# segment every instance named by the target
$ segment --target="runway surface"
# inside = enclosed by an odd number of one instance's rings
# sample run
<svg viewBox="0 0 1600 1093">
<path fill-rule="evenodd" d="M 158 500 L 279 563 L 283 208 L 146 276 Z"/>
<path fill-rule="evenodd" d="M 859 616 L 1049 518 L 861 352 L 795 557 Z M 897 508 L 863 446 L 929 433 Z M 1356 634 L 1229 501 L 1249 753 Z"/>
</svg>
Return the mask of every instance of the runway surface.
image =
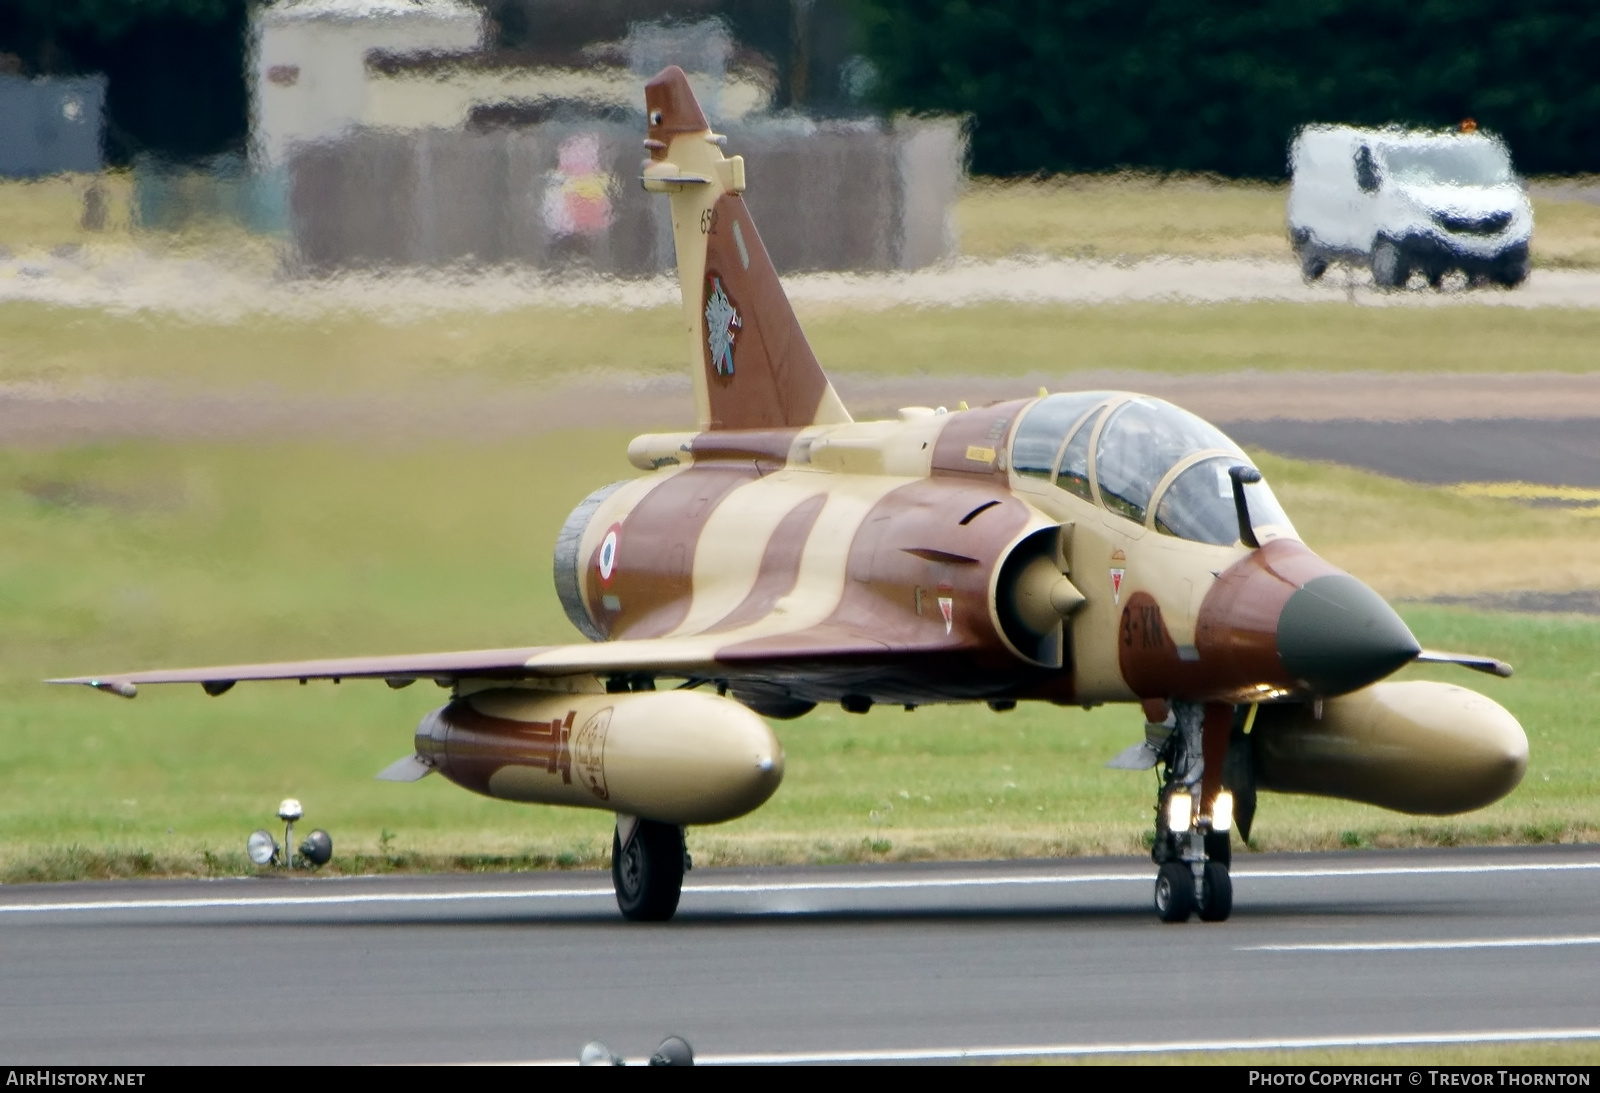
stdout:
<svg viewBox="0 0 1600 1093">
<path fill-rule="evenodd" d="M 1226 423 L 1228 434 L 1239 443 L 1302 459 L 1332 461 L 1362 467 L 1385 475 L 1432 484 L 1471 482 L 1521 482 L 1589 488 L 1600 487 L 1600 418 L 1545 419 L 1503 418 L 1452 421 L 1424 420 L 1397 422 L 1354 420 L 1308 421 L 1272 420 Z"/>
<path fill-rule="evenodd" d="M 645 926 L 619 920 L 607 878 L 593 873 L 56 885 L 0 888 L 0 1055 L 13 1063 L 382 1063 L 569 1060 L 593 1037 L 640 1059 L 669 1031 L 687 1036 L 705 1061 L 898 1060 L 1142 1051 L 1241 1044 L 1391 1043 L 1600 1037 L 1600 847 L 1241 856 L 1235 863 L 1236 912 L 1227 924 L 1160 925 L 1148 906 L 1154 868 L 1139 859 L 693 871 L 676 922 Z"/>
</svg>

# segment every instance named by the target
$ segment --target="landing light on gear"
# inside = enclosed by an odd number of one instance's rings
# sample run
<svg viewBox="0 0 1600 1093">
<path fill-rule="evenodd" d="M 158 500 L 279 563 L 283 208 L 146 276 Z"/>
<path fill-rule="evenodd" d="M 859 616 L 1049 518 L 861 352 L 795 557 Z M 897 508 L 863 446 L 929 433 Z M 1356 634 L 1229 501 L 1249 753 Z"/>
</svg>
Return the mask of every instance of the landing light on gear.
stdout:
<svg viewBox="0 0 1600 1093">
<path fill-rule="evenodd" d="M 1169 829 L 1174 832 L 1185 832 L 1191 827 L 1193 797 L 1188 792 L 1175 792 L 1168 800 L 1167 816 Z"/>
<path fill-rule="evenodd" d="M 1214 832 L 1226 833 L 1232 829 L 1233 803 L 1233 795 L 1224 789 L 1217 795 L 1212 808 L 1211 825 Z"/>
</svg>

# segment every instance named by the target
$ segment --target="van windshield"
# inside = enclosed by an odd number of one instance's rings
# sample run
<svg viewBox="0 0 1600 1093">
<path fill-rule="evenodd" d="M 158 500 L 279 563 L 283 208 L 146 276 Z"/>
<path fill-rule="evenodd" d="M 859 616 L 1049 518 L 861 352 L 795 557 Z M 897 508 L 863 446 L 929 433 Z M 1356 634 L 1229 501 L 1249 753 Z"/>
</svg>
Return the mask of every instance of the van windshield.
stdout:
<svg viewBox="0 0 1600 1093">
<path fill-rule="evenodd" d="M 1390 175 L 1395 181 L 1416 185 L 1494 186 L 1514 181 L 1514 176 L 1509 158 L 1503 148 L 1492 142 L 1480 139 L 1412 146 L 1392 146 L 1384 149 L 1384 159 Z"/>
</svg>

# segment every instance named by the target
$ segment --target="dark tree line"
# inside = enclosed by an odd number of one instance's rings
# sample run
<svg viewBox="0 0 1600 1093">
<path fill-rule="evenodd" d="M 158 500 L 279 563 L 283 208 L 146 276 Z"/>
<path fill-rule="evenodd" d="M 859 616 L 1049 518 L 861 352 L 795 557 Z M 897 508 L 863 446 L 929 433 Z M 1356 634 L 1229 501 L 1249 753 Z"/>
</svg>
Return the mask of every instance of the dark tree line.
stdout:
<svg viewBox="0 0 1600 1093">
<path fill-rule="evenodd" d="M 243 73 L 246 45 L 247 0 L 0 0 L 0 66 L 23 76 L 99 74 L 107 75 L 106 153 L 112 163 L 124 163 L 143 150 L 178 160 L 243 149 L 248 129 L 248 96 Z"/>
<path fill-rule="evenodd" d="M 999 0 L 855 0 L 859 40 L 878 71 L 875 95 L 884 108 L 965 113 L 973 117 L 973 169 L 996 176 L 1133 167 L 1217 172 L 1231 176 L 1273 178 L 1285 175 L 1288 138 L 1300 124 L 1317 121 L 1450 127 L 1469 116 L 1508 139 L 1519 168 L 1526 173 L 1600 172 L 1600 3 L 1588 0 Z"/>
</svg>

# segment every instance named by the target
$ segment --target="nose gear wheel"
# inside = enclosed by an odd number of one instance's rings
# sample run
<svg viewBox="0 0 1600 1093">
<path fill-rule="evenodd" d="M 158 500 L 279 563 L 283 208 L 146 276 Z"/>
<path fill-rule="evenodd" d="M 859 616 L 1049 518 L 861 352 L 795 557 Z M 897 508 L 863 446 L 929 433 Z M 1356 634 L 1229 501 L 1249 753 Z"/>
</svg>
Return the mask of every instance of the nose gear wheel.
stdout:
<svg viewBox="0 0 1600 1093">
<path fill-rule="evenodd" d="M 1202 880 L 1196 902 L 1196 909 L 1200 920 L 1208 922 L 1224 922 L 1232 912 L 1232 885 L 1227 866 L 1219 862 L 1211 861 L 1204 864 Z"/>
<path fill-rule="evenodd" d="M 1165 923 L 1180 923 L 1188 921 L 1195 908 L 1196 902 L 1192 872 L 1185 863 L 1168 861 L 1160 866 L 1155 884 L 1154 903 L 1159 918 Z"/>
</svg>

